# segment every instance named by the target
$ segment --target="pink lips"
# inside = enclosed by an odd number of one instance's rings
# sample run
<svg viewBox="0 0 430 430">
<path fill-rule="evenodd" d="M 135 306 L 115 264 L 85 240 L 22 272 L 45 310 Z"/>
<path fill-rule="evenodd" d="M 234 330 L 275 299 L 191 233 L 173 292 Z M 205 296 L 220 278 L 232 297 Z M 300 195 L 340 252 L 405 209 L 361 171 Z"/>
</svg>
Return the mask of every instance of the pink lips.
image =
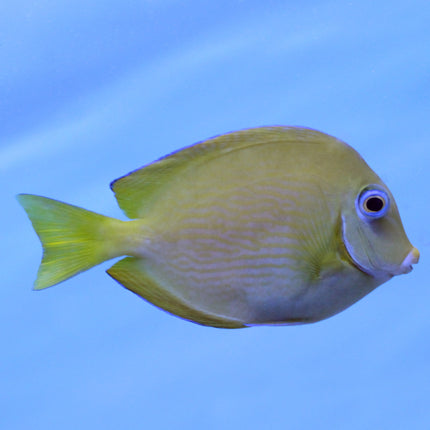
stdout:
<svg viewBox="0 0 430 430">
<path fill-rule="evenodd" d="M 412 249 L 405 258 L 399 268 L 399 270 L 398 274 L 405 274 L 411 272 L 413 269 L 412 265 L 418 263 L 420 255 L 419 251 L 414 247 Z"/>
</svg>

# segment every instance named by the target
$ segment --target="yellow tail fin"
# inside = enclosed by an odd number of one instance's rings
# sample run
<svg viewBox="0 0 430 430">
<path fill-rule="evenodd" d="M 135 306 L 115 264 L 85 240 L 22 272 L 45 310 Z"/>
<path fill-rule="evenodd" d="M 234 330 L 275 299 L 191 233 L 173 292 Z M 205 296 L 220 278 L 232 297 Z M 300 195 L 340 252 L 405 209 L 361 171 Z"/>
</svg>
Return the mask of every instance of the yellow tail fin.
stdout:
<svg viewBox="0 0 430 430">
<path fill-rule="evenodd" d="M 116 242 L 115 227 L 123 222 L 121 221 L 51 199 L 39 196 L 26 194 L 21 194 L 16 197 L 27 213 L 38 236 L 43 246 L 43 257 L 34 286 L 36 290 L 47 288 L 63 281 L 102 262 L 120 255 Z"/>
</svg>

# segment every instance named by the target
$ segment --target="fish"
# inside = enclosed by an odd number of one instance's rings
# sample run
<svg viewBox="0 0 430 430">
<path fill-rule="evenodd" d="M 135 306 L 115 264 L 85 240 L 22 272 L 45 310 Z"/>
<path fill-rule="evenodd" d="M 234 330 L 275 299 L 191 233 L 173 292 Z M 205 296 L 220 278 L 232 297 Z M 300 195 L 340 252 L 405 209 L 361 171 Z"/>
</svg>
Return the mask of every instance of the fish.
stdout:
<svg viewBox="0 0 430 430">
<path fill-rule="evenodd" d="M 287 325 L 313 323 L 338 314 L 396 275 L 409 273 L 419 259 L 419 252 L 410 242 L 406 234 L 393 196 L 388 188 L 352 147 L 337 138 L 310 128 L 282 126 L 264 126 L 226 133 L 181 149 L 112 182 L 111 189 L 128 220 L 119 220 L 55 200 L 31 194 L 20 194 L 16 197 L 25 210 L 43 246 L 43 257 L 33 289 L 40 290 L 52 286 L 108 260 L 121 257 L 107 272 L 119 284 L 159 308 L 181 318 L 201 325 L 223 328 L 240 328 L 263 325 Z"/>
</svg>

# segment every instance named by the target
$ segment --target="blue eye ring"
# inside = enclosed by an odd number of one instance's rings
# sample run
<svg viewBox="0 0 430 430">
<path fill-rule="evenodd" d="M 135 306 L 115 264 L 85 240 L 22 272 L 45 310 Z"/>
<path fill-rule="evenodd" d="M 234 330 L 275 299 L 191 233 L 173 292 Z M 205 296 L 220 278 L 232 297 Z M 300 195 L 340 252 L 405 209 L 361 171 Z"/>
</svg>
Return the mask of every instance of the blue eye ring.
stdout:
<svg viewBox="0 0 430 430">
<path fill-rule="evenodd" d="M 356 202 L 356 207 L 359 215 L 363 216 L 367 219 L 377 219 L 385 216 L 389 209 L 390 205 L 390 199 L 387 193 L 380 187 L 371 185 L 362 190 L 358 196 Z"/>
</svg>

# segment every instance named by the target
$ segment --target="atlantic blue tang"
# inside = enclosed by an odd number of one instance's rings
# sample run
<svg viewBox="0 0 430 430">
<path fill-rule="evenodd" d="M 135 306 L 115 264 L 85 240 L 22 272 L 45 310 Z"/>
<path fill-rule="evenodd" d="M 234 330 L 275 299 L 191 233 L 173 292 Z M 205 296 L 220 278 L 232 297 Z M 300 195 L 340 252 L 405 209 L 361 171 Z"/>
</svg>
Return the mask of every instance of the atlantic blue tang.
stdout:
<svg viewBox="0 0 430 430">
<path fill-rule="evenodd" d="M 274 126 L 254 128 L 221 135 L 170 154 L 113 182 L 111 186 L 119 205 L 131 221 L 121 221 L 41 196 L 22 194 L 17 198 L 26 211 L 43 246 L 43 257 L 35 285 L 38 290 L 52 286 L 109 259 L 124 256 L 106 272 L 125 287 L 161 309 L 195 323 L 216 327 L 233 328 L 260 325 L 277 325 L 316 322 L 342 311 L 394 276 L 410 272 L 419 258 L 419 251 L 411 245 L 404 230 L 394 198 L 389 189 L 354 149 L 336 138 L 309 128 Z"/>
</svg>

